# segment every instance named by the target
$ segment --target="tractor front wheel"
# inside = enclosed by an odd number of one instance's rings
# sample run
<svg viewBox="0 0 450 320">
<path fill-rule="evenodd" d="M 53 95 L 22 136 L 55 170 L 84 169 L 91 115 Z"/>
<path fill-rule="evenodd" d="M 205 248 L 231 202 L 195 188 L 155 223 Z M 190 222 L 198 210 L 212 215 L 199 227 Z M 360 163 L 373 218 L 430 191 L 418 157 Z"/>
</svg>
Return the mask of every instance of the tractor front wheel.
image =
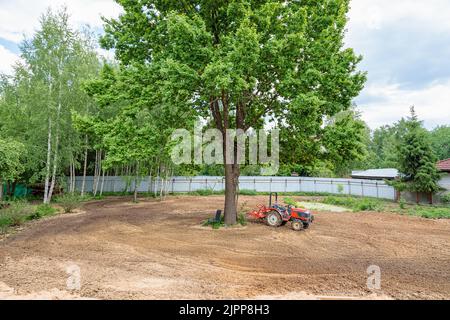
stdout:
<svg viewBox="0 0 450 320">
<path fill-rule="evenodd" d="M 291 223 L 292 229 L 295 231 L 299 231 L 303 230 L 303 226 L 304 227 L 302 222 L 296 220 Z"/>
<path fill-rule="evenodd" d="M 281 226 L 283 221 L 281 216 L 278 212 L 274 211 L 272 211 L 267 215 L 266 220 L 267 224 L 272 227 L 277 228 Z"/>
</svg>

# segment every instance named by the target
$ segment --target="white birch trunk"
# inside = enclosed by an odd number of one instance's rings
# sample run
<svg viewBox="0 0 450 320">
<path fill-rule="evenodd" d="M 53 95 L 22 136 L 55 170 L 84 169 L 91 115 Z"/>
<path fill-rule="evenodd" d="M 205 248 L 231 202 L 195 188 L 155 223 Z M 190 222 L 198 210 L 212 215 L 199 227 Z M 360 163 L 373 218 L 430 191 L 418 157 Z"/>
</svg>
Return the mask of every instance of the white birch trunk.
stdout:
<svg viewBox="0 0 450 320">
<path fill-rule="evenodd" d="M 85 139 L 85 148 L 84 161 L 83 176 L 81 190 L 81 197 L 83 197 L 85 193 L 86 178 L 87 172 L 88 151 L 88 137 L 86 134 Z"/>
<path fill-rule="evenodd" d="M 51 167 L 51 161 L 52 141 L 52 122 L 50 117 L 49 115 L 48 122 L 48 136 L 47 153 L 46 172 L 44 188 L 44 204 L 49 204 L 49 196 L 48 198 L 49 192 L 50 175 Z"/>
<path fill-rule="evenodd" d="M 60 77 L 59 86 L 58 99 L 58 103 L 56 123 L 56 138 L 54 152 L 52 179 L 47 199 L 47 200 L 48 205 L 51 201 L 56 181 L 56 175 L 57 171 L 59 154 L 60 132 L 60 121 L 62 106 L 62 84 L 61 79 L 62 75 L 61 64 L 60 66 L 59 73 Z"/>
</svg>

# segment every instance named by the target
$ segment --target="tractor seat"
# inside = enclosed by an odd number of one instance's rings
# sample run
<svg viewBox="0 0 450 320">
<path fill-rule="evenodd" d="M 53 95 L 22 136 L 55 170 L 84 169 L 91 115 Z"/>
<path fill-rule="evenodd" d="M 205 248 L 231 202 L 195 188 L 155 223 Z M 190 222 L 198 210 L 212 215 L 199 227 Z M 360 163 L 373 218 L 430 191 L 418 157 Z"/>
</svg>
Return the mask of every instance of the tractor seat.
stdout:
<svg viewBox="0 0 450 320">
<path fill-rule="evenodd" d="M 282 213 L 284 214 L 289 213 L 290 215 L 292 211 L 292 207 L 290 206 L 286 207 L 288 208 L 279 205 L 277 204 L 273 206 L 275 207 L 274 208 L 278 210 Z"/>
</svg>

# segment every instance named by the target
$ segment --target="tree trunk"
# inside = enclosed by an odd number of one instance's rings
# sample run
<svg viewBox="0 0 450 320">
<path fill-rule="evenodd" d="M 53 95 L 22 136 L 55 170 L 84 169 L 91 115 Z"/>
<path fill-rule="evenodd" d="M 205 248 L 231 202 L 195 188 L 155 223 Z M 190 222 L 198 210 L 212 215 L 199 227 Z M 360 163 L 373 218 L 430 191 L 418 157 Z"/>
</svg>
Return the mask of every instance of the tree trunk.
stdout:
<svg viewBox="0 0 450 320">
<path fill-rule="evenodd" d="M 83 177 L 81 189 L 81 195 L 83 198 L 85 191 L 86 180 L 87 170 L 88 152 L 88 137 L 86 134 L 85 139 L 85 149 L 84 160 Z"/>
<path fill-rule="evenodd" d="M 73 179 L 74 181 L 73 172 L 73 164 L 72 159 L 69 166 L 69 177 L 70 175 L 69 184 L 69 192 L 72 193 L 73 193 Z"/>
<path fill-rule="evenodd" d="M 225 222 L 226 225 L 233 225 L 237 223 L 237 181 L 238 177 L 236 174 L 236 169 L 234 165 L 226 164 L 225 167 L 225 206 L 224 210 Z"/>
<path fill-rule="evenodd" d="M 62 81 L 61 79 L 62 75 L 62 71 L 61 67 L 62 63 L 60 60 L 59 71 L 59 76 L 60 76 L 59 80 L 58 103 L 56 119 L 56 138 L 54 152 L 53 166 L 52 179 L 47 199 L 48 205 L 51 201 L 56 182 L 56 176 L 58 164 L 59 154 L 60 132 L 60 123 L 62 108 Z"/>
<path fill-rule="evenodd" d="M 103 173 L 102 174 L 102 180 L 100 190 L 100 196 L 104 195 L 103 194 L 105 179 L 105 171 L 106 170 L 102 169 Z"/>
<path fill-rule="evenodd" d="M 0 202 L 3 201 L 3 181 L 0 177 Z"/>
<path fill-rule="evenodd" d="M 49 185 L 50 181 L 51 161 L 52 141 L 52 122 L 50 117 L 49 116 L 48 123 L 48 131 L 47 152 L 46 173 L 45 179 L 44 190 L 44 204 L 48 204 L 49 203 L 48 199 Z"/>
<path fill-rule="evenodd" d="M 94 187 L 93 194 L 94 192 L 94 197 L 97 195 L 98 189 L 102 167 L 102 150 L 96 152 L 97 156 L 96 157 L 96 166 L 94 182 Z"/>
<path fill-rule="evenodd" d="M 50 189 L 48 195 L 47 201 L 48 205 L 51 201 L 55 186 L 56 182 L 57 165 L 59 156 L 59 131 L 58 129 L 59 125 L 57 125 L 57 132 L 55 146 L 53 163 L 52 180 L 51 179 Z"/>
<path fill-rule="evenodd" d="M 149 172 L 148 187 L 147 192 L 148 190 L 148 195 L 150 196 L 152 184 L 152 167 L 151 167 Z"/>
<path fill-rule="evenodd" d="M 137 162 L 136 169 L 135 179 L 134 190 L 134 202 L 136 203 L 138 199 L 138 188 L 139 174 L 139 170 L 140 170 L 139 166 L 139 162 Z"/>
</svg>

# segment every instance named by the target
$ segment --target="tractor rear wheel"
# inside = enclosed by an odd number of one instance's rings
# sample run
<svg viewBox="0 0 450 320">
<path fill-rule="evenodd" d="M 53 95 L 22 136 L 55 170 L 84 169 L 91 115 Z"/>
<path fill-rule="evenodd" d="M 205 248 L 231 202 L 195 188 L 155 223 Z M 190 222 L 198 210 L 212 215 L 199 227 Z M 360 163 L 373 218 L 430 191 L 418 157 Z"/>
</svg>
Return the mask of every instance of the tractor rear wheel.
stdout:
<svg viewBox="0 0 450 320">
<path fill-rule="evenodd" d="M 281 216 L 278 212 L 274 211 L 272 211 L 267 215 L 266 220 L 267 224 L 272 227 L 277 228 L 281 226 L 283 221 Z"/>
<path fill-rule="evenodd" d="M 303 226 L 304 227 L 302 222 L 300 221 L 292 221 L 291 225 L 293 230 L 295 231 L 299 231 L 303 230 Z"/>
</svg>

